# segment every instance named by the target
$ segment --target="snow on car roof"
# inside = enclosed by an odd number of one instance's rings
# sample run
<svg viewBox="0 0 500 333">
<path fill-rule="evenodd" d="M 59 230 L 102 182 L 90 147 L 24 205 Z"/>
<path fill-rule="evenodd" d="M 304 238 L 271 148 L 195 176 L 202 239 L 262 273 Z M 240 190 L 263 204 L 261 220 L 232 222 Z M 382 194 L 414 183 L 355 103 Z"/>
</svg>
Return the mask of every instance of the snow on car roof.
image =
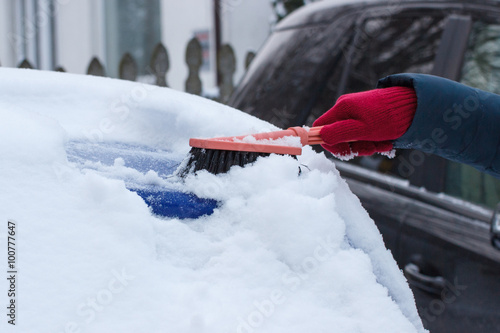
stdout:
<svg viewBox="0 0 500 333">
<path fill-rule="evenodd" d="M 272 155 L 244 168 L 234 167 L 226 174 L 217 176 L 204 172 L 189 176 L 183 181 L 157 171 L 135 168 L 125 157 L 111 162 L 89 160 L 81 163 L 68 157 L 72 149 L 86 149 L 99 144 L 144 147 L 156 154 L 158 163 L 180 162 L 188 151 L 188 138 L 237 135 L 276 129 L 272 125 L 218 103 L 169 89 L 111 79 L 51 72 L 1 68 L 0 73 L 0 150 L 2 157 L 0 164 L 0 242 L 7 259 L 8 220 L 15 225 L 15 297 L 16 315 L 16 328 L 24 332 L 110 332 L 325 332 L 334 329 L 345 332 L 424 332 L 409 288 L 374 224 L 329 160 L 307 148 L 298 160 L 283 156 Z M 220 202 L 214 212 L 195 219 L 162 218 L 153 214 L 143 199 L 125 186 L 129 179 L 177 189 Z M 9 285 L 1 284 L 4 306 Z M 10 327 L 4 314 L 0 327 Z"/>
</svg>

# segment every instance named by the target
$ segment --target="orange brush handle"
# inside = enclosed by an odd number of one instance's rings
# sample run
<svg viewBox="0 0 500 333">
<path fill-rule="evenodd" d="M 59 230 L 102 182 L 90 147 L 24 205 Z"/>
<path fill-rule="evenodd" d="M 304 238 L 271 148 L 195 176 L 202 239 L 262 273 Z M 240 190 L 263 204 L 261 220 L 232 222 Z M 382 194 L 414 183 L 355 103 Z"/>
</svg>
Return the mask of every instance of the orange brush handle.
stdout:
<svg viewBox="0 0 500 333">
<path fill-rule="evenodd" d="M 242 135 L 244 136 L 230 137 L 222 137 L 210 139 L 190 139 L 190 146 L 199 148 L 223 150 L 228 150 L 254 152 L 270 153 L 296 155 L 300 155 L 302 150 L 301 147 L 281 146 L 283 145 L 252 143 L 238 142 L 249 136 L 249 135 Z M 285 130 L 254 134 L 250 135 L 258 141 L 261 140 L 274 140 L 289 136 L 295 136 L 300 138 L 302 146 L 324 143 L 320 136 L 320 131 L 322 127 L 312 127 L 308 129 L 301 127 L 292 127 Z"/>
<path fill-rule="evenodd" d="M 307 129 L 302 127 L 296 126 L 298 127 L 291 127 L 285 130 L 269 132 L 253 134 L 250 135 L 257 140 L 274 140 L 285 137 L 290 136 L 297 136 L 301 138 L 301 143 L 304 147 L 305 145 L 318 144 L 322 144 L 323 142 L 320 136 L 320 131 L 323 126 L 313 127 Z M 221 139 L 233 139 L 241 140 L 249 135 L 243 135 L 243 136 L 220 138 Z"/>
<path fill-rule="evenodd" d="M 310 145 L 322 144 L 325 142 L 321 139 L 320 132 L 323 126 L 315 126 L 317 127 L 313 127 L 309 128 L 308 135 L 308 140 L 307 144 Z"/>
</svg>

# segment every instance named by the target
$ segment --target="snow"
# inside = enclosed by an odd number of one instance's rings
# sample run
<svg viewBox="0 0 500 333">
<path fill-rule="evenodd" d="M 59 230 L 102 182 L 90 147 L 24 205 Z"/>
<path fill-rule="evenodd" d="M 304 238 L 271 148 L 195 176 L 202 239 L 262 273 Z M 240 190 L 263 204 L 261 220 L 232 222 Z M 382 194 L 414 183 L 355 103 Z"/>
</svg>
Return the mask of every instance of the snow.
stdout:
<svg viewBox="0 0 500 333">
<path fill-rule="evenodd" d="M 300 137 L 296 136 L 285 136 L 280 138 L 272 139 L 256 139 L 253 135 L 248 135 L 240 140 L 236 138 L 233 139 L 234 142 L 239 142 L 255 144 L 274 145 L 292 147 L 302 147 Z"/>
<path fill-rule="evenodd" d="M 216 137 L 275 130 L 274 126 L 230 108 L 205 99 L 164 88 L 104 78 L 27 70 L 1 68 L 0 73 L 0 151 L 2 158 L 0 165 L 0 246 L 6 275 L 7 221 L 16 222 L 16 326 L 7 323 L 8 281 L 4 278 L 0 285 L 3 313 L 0 325 L 2 332 L 304 332 L 424 332 L 410 289 L 372 221 L 328 159 L 306 147 L 297 161 L 288 157 L 272 155 L 243 168 L 234 166 L 229 173 L 217 176 L 204 172 L 188 176 L 184 181 L 152 170 L 138 170 L 128 167 L 127 147 L 147 147 L 162 160 L 180 163 L 189 150 L 189 137 Z M 127 189 L 125 181 L 129 180 L 173 188 L 181 188 L 202 198 L 212 198 L 221 202 L 212 215 L 184 220 L 156 217 L 137 194 Z M 118 143 L 125 154 L 107 164 L 96 161 L 81 163 L 71 158 L 68 152 Z"/>
</svg>

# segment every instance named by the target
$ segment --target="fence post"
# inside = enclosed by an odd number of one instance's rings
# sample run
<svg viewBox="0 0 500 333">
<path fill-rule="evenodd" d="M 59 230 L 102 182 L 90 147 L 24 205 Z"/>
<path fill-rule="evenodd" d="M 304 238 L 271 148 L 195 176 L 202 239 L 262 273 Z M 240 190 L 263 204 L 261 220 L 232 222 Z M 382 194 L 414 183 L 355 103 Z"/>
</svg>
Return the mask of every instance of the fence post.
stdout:
<svg viewBox="0 0 500 333">
<path fill-rule="evenodd" d="M 97 57 L 93 57 L 88 67 L 87 72 L 88 75 L 99 76 L 104 77 L 105 75 L 105 71 L 103 66 Z"/>
<path fill-rule="evenodd" d="M 134 59 L 130 53 L 125 53 L 122 58 L 119 65 L 119 78 L 122 79 L 131 81 L 135 81 L 137 77 L 138 71 L 137 65 Z"/>
<path fill-rule="evenodd" d="M 189 71 L 188 77 L 185 83 L 185 91 L 192 94 L 201 95 L 202 89 L 202 85 L 201 80 L 199 76 L 199 71 L 202 64 L 202 48 L 198 40 L 194 36 L 189 42 L 187 46 L 186 53 L 186 63 L 188 67 Z"/>
<path fill-rule="evenodd" d="M 34 69 L 34 68 L 31 64 L 27 59 L 24 59 L 18 66 L 18 68 L 29 69 Z"/>
<path fill-rule="evenodd" d="M 234 52 L 231 46 L 225 43 L 220 49 L 217 61 L 218 61 L 218 67 L 221 79 L 221 83 L 219 88 L 220 92 L 220 96 L 219 98 L 220 102 L 225 103 L 227 102 L 234 88 L 233 81 L 233 76 L 235 71 L 236 65 L 236 60 Z"/>
<path fill-rule="evenodd" d="M 153 52 L 150 64 L 152 70 L 152 74 L 156 76 L 156 85 L 163 87 L 167 87 L 166 74 L 168 71 L 170 66 L 169 61 L 168 53 L 166 49 L 162 44 L 163 43 L 158 43 Z"/>
</svg>

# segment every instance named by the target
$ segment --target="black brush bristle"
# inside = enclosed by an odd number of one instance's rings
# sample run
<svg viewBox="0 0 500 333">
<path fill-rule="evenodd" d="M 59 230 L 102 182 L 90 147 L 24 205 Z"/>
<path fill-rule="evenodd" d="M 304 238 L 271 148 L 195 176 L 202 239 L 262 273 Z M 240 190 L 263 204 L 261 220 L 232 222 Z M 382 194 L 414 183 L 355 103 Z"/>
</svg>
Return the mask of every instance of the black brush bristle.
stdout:
<svg viewBox="0 0 500 333">
<path fill-rule="evenodd" d="M 206 170 L 213 174 L 218 174 L 228 172 L 233 165 L 237 165 L 242 167 L 256 161 L 258 157 L 262 157 L 269 156 L 269 153 L 262 153 L 238 151 L 215 150 L 192 147 L 188 155 L 187 162 L 183 163 L 176 172 L 180 177 L 184 177 L 190 173 L 194 173 L 200 170 Z"/>
</svg>

